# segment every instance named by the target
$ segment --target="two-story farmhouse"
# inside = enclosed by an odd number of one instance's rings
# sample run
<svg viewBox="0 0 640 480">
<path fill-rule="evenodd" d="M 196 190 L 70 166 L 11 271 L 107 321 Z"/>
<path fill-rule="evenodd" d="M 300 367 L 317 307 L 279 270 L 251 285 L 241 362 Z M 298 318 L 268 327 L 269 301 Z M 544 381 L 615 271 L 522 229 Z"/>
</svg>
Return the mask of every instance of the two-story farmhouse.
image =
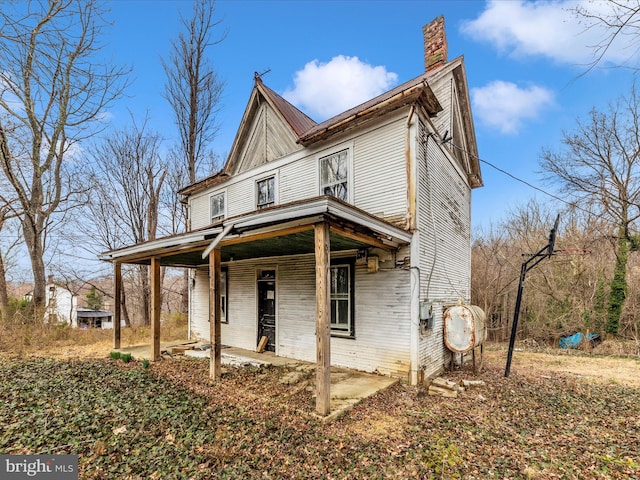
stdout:
<svg viewBox="0 0 640 480">
<path fill-rule="evenodd" d="M 407 378 L 413 384 L 440 371 L 449 357 L 443 342 L 442 313 L 447 306 L 470 301 L 470 218 L 471 190 L 482 185 L 463 58 L 448 61 L 443 17 L 425 26 L 425 73 L 385 93 L 324 122 L 318 124 L 265 85 L 258 75 L 228 159 L 221 171 L 180 191 L 189 204 L 190 232 L 109 252 L 102 257 L 114 264 L 118 289 L 121 263 L 151 264 L 153 282 L 154 356 L 159 353 L 159 266 L 179 266 L 191 269 L 189 326 L 192 337 L 211 341 L 211 374 L 219 376 L 221 344 L 252 349 L 266 336 L 267 348 L 278 355 L 317 362 L 317 405 L 319 413 L 328 413 L 328 367 L 335 365 Z"/>
</svg>

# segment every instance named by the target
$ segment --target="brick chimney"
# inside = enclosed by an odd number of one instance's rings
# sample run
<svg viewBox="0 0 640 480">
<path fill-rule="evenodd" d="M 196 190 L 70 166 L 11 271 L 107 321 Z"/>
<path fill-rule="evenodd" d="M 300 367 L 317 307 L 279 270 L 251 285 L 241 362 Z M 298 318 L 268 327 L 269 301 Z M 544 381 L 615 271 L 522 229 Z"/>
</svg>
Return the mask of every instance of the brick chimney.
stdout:
<svg viewBox="0 0 640 480">
<path fill-rule="evenodd" d="M 447 45 L 444 20 L 444 16 L 441 15 L 423 27 L 424 45 L 424 50 L 425 72 L 427 72 L 443 65 L 447 62 Z"/>
</svg>

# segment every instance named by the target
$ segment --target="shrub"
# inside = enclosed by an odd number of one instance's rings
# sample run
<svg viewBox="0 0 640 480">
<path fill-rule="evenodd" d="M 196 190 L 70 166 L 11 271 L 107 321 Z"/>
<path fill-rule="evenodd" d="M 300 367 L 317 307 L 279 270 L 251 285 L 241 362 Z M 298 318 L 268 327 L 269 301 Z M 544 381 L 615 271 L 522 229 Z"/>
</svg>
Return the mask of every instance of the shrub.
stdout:
<svg viewBox="0 0 640 480">
<path fill-rule="evenodd" d="M 120 355 L 120 359 L 125 363 L 129 363 L 132 359 L 132 354 L 130 353 L 123 353 Z"/>
<path fill-rule="evenodd" d="M 115 351 L 111 351 L 109 355 L 111 359 L 116 360 L 120 359 L 121 357 L 121 352 Z"/>
</svg>

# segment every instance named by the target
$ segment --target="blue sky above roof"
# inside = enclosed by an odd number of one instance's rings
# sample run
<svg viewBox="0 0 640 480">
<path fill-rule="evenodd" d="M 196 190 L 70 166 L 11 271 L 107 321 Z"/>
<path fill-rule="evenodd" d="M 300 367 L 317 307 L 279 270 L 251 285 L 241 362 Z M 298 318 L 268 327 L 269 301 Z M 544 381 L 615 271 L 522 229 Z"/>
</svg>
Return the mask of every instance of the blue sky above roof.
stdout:
<svg viewBox="0 0 640 480">
<path fill-rule="evenodd" d="M 623 44 L 614 44 L 601 67 L 585 73 L 594 51 L 589 47 L 600 43 L 604 33 L 579 22 L 570 11 L 578 2 L 560 1 L 370 1 L 218 0 L 216 14 L 221 22 L 218 33 L 227 32 L 224 40 L 210 49 L 210 61 L 226 84 L 219 120 L 222 126 L 212 149 L 226 159 L 251 92 L 255 72 L 263 73 L 263 82 L 319 122 L 421 74 L 424 70 L 422 26 L 441 14 L 445 17 L 449 59 L 464 55 L 472 103 L 480 157 L 521 178 L 541 186 L 538 170 L 538 158 L 543 148 L 561 149 L 562 130 L 572 131 L 577 118 L 585 116 L 592 108 L 602 109 L 630 89 L 633 79 L 629 69 L 607 68 L 612 64 L 638 65 L 638 57 Z M 149 126 L 163 135 L 168 145 L 177 140 L 171 110 L 162 96 L 165 78 L 160 59 L 169 55 L 170 41 L 179 31 L 179 13 L 189 16 L 191 4 L 187 1 L 116 0 L 111 3 L 112 26 L 109 51 L 115 61 L 131 65 L 135 79 L 127 99 L 109 113 L 114 127 L 128 124 L 131 112 L 137 119 L 149 115 Z M 541 194 L 483 164 L 484 187 L 473 192 L 473 225 L 478 228 L 500 221 L 508 211 L 534 196 L 544 201 Z M 590 8 L 604 9 L 604 2 L 589 2 Z"/>
</svg>

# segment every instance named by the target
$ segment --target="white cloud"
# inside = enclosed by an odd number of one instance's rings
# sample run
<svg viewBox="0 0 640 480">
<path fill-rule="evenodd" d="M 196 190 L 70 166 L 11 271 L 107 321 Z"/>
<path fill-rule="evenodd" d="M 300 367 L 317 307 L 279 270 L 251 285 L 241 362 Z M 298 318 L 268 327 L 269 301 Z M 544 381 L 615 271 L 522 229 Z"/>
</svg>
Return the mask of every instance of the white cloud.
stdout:
<svg viewBox="0 0 640 480">
<path fill-rule="evenodd" d="M 570 0 L 538 0 L 534 1 L 516 0 L 510 1 L 490 0 L 484 12 L 476 19 L 463 24 L 462 31 L 474 39 L 494 44 L 500 51 L 515 57 L 540 56 L 549 58 L 559 63 L 589 65 L 594 59 L 594 47 L 603 43 L 608 35 L 599 22 L 590 21 L 577 17 L 573 10 L 578 6 L 600 17 L 605 17 L 612 14 L 613 2 L 589 2 Z M 604 63 L 622 64 L 629 60 L 635 52 L 630 47 L 628 37 L 621 36 L 608 50 Z"/>
<path fill-rule="evenodd" d="M 471 94 L 474 112 L 474 116 L 482 123 L 505 134 L 517 134 L 525 120 L 536 119 L 545 108 L 554 105 L 554 96 L 551 91 L 542 87 L 533 85 L 526 88 L 521 88 L 514 83 L 501 81 L 494 81 L 483 87 L 471 89 Z"/>
<path fill-rule="evenodd" d="M 294 87 L 285 91 L 282 96 L 290 102 L 304 110 L 311 116 L 320 121 L 342 112 L 368 100 L 390 89 L 398 80 L 397 73 L 388 72 L 384 66 L 373 66 L 363 62 L 357 57 L 339 55 L 333 58 L 327 63 L 322 63 L 316 59 L 306 64 L 303 69 L 296 72 L 294 78 Z"/>
</svg>

